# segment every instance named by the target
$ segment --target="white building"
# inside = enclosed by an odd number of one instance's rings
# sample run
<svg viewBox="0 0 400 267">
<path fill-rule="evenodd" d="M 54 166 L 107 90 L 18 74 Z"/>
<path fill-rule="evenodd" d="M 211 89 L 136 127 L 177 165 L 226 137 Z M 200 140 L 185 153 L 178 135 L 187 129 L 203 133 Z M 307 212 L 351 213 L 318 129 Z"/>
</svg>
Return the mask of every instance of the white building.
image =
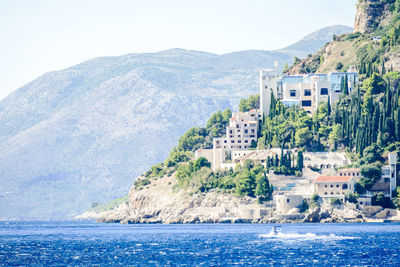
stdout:
<svg viewBox="0 0 400 267">
<path fill-rule="evenodd" d="M 261 70 L 260 73 L 260 104 L 261 114 L 265 116 L 269 115 L 270 110 L 271 98 L 271 92 L 273 92 L 275 97 L 275 98 L 280 97 L 276 94 L 278 94 L 277 85 L 278 87 L 277 78 L 277 72 L 271 69 L 267 69 L 265 70 Z"/>
<path fill-rule="evenodd" d="M 354 186 L 358 179 L 354 177 L 350 176 L 319 176 L 314 182 L 314 193 L 319 195 L 322 198 L 337 198 L 344 202 L 345 199 L 345 195 L 350 192 L 354 192 Z"/>
<path fill-rule="evenodd" d="M 303 153 L 304 161 L 304 167 L 310 168 L 323 169 L 333 169 L 348 166 L 351 162 L 344 152 L 305 152 Z"/>
<path fill-rule="evenodd" d="M 230 119 L 229 124 L 226 128 L 226 135 L 223 137 L 213 139 L 213 149 L 211 150 L 200 149 L 196 151 L 195 156 L 197 158 L 204 155 L 211 163 L 213 171 L 224 169 L 234 168 L 236 164 L 233 159 L 246 155 L 249 151 L 248 150 L 252 145 L 257 143 L 258 137 L 258 126 L 262 116 L 260 110 L 253 109 L 247 112 L 235 112 Z"/>
<path fill-rule="evenodd" d="M 316 111 L 320 103 L 325 103 L 329 100 L 332 105 L 339 100 L 340 95 L 343 94 L 341 88 L 343 79 L 347 77 L 349 91 L 351 92 L 356 84 L 358 83 L 358 74 L 355 70 L 355 68 L 351 66 L 348 72 L 344 73 L 334 72 L 327 74 L 288 75 L 277 78 L 275 70 L 264 70 L 260 72 L 260 105 L 263 115 L 269 115 L 271 92 L 273 92 L 276 98 L 281 99 L 282 103 L 287 106 L 299 106 L 303 108 L 308 112 L 312 113 Z"/>
<path fill-rule="evenodd" d="M 226 137 L 218 138 L 214 138 L 213 143 L 213 148 L 217 149 L 222 148 L 226 150 L 238 150 L 247 149 L 252 146 L 252 142 L 257 142 L 258 134 L 258 126 L 261 115 L 260 110 L 251 110 L 247 112 L 239 112 L 233 113 L 231 118 L 229 124 L 226 129 Z"/>
<path fill-rule="evenodd" d="M 381 179 L 374 184 L 368 192 L 367 190 L 366 196 L 372 197 L 374 193 L 380 192 L 382 192 L 386 195 L 384 196 L 392 199 L 392 195 L 393 191 L 395 191 L 397 187 L 397 172 L 396 168 L 397 160 L 397 154 L 395 153 L 389 153 L 388 156 L 388 165 L 382 167 L 382 174 Z"/>
</svg>

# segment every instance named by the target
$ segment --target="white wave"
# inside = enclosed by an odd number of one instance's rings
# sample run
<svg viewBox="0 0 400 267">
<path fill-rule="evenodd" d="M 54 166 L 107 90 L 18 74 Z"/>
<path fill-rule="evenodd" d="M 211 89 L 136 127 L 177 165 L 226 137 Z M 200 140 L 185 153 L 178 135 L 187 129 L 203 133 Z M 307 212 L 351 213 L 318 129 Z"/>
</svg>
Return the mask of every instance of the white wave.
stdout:
<svg viewBox="0 0 400 267">
<path fill-rule="evenodd" d="M 266 234 L 259 235 L 259 237 L 275 239 L 290 240 L 340 240 L 351 239 L 355 239 L 358 237 L 344 236 L 337 236 L 333 234 L 327 235 L 317 235 L 313 233 L 307 233 L 303 234 L 295 233 L 284 233 L 280 232 L 276 234 L 275 234 L 271 231 L 270 233 Z"/>
</svg>

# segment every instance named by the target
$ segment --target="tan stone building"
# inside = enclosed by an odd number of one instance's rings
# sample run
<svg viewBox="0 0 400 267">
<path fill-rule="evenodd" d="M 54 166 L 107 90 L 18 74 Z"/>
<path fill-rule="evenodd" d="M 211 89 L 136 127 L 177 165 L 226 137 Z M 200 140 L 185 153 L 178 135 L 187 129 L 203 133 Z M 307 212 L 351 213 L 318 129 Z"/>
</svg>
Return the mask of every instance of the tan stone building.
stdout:
<svg viewBox="0 0 400 267">
<path fill-rule="evenodd" d="M 350 192 L 354 192 L 354 185 L 358 179 L 351 176 L 319 176 L 314 182 L 314 193 L 319 195 L 322 198 L 337 198 L 343 201 L 345 200 L 345 195 Z"/>
</svg>

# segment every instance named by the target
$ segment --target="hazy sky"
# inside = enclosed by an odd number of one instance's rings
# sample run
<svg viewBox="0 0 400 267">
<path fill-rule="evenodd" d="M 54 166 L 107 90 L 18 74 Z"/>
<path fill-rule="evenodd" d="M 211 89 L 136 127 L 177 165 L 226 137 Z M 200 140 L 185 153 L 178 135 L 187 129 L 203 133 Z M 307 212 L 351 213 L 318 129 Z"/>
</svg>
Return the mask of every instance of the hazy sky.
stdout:
<svg viewBox="0 0 400 267">
<path fill-rule="evenodd" d="M 258 49 L 269 50 L 282 48 L 295 42 L 310 33 L 320 28 L 337 24 L 353 26 L 357 0 L 200 0 L 63 0 L 0 0 L 0 99 L 19 87 L 34 79 L 45 72 L 62 69 L 94 57 L 118 55 L 136 52 L 151 52 L 174 48 L 180 48 L 205 51 L 221 54 L 239 50 Z"/>
</svg>

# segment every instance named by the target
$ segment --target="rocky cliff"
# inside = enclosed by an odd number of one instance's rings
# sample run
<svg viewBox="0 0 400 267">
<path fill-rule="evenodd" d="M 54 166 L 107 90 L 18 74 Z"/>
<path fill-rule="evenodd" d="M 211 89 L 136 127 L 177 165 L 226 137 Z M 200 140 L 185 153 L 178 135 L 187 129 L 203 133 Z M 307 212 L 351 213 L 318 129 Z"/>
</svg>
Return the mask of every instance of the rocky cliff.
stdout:
<svg viewBox="0 0 400 267">
<path fill-rule="evenodd" d="M 262 204 L 257 203 L 256 199 L 248 197 L 240 197 L 230 194 L 225 194 L 215 190 L 205 193 L 194 193 L 189 190 L 179 190 L 176 185 L 175 175 L 161 177 L 157 180 L 153 179 L 151 183 L 139 191 L 133 186 L 130 191 L 128 201 L 120 205 L 113 210 L 100 213 L 93 213 L 89 212 L 75 218 L 78 219 L 91 219 L 96 218 L 99 222 L 118 223 L 280 223 L 303 222 L 378 222 L 387 219 L 400 221 L 400 211 L 376 207 L 359 207 L 351 203 L 333 206 L 328 203 L 322 203 L 320 207 L 310 209 L 303 213 L 296 209 L 292 209 L 286 214 L 278 214 L 272 201 Z"/>
<path fill-rule="evenodd" d="M 400 71 L 400 45 L 399 47 L 400 35 L 399 31 L 400 25 L 400 1 L 368 0 L 363 0 L 358 2 L 353 34 L 335 35 L 332 40 L 315 53 L 294 64 L 287 72 L 288 74 L 323 73 L 334 71 L 347 71 L 350 65 L 355 65 L 360 74 L 365 74 L 365 68 L 369 68 L 376 72 L 382 72 L 382 69 L 396 71 Z"/>
<path fill-rule="evenodd" d="M 388 1 L 376 0 L 360 0 L 357 6 L 357 11 L 355 19 L 354 28 L 354 32 L 366 33 L 370 33 L 374 31 L 379 27 L 383 27 L 387 26 L 390 22 L 392 18 L 393 14 L 391 10 L 391 5 Z"/>
</svg>

